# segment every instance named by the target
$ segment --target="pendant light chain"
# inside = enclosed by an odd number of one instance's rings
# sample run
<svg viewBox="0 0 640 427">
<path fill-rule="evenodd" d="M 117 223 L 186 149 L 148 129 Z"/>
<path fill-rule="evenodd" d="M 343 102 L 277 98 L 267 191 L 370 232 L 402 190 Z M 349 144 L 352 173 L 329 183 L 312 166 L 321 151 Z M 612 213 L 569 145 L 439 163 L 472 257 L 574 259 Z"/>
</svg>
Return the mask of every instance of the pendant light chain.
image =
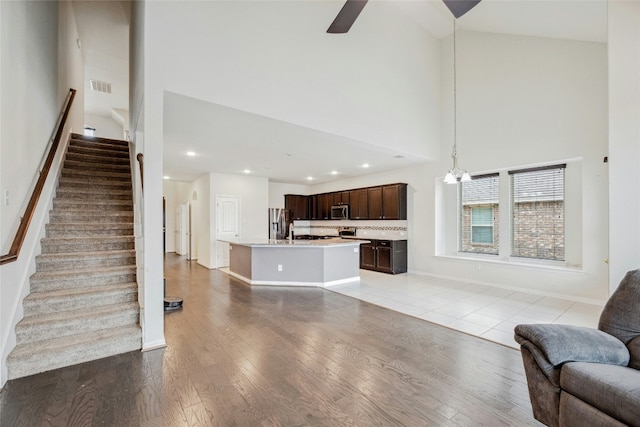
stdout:
<svg viewBox="0 0 640 427">
<path fill-rule="evenodd" d="M 454 18 L 453 45 L 453 114 L 453 123 L 454 127 L 453 138 L 454 140 L 452 152 L 453 167 L 447 174 L 444 179 L 444 182 L 450 184 L 454 184 L 458 182 L 466 182 L 471 180 L 469 173 L 465 170 L 459 168 L 457 162 L 457 58 L 456 21 Z"/>
<path fill-rule="evenodd" d="M 452 156 L 454 157 L 454 167 L 458 166 L 457 165 L 457 73 L 456 60 L 457 56 L 456 45 L 456 19 L 454 18 L 453 45 L 453 104 L 454 114 L 453 118 L 454 130 L 454 140 Z"/>
</svg>

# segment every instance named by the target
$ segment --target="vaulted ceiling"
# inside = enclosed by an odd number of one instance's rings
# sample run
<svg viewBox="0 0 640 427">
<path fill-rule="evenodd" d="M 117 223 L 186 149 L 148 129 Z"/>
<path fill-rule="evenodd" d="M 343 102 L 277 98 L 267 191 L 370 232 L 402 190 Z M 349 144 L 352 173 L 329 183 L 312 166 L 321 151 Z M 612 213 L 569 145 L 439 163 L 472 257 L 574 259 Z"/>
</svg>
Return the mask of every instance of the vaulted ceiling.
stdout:
<svg viewBox="0 0 640 427">
<path fill-rule="evenodd" d="M 429 160 L 418 155 L 380 147 L 340 135 L 279 120 L 173 93 L 165 93 L 165 174 L 177 180 L 190 181 L 207 172 L 240 173 L 249 168 L 253 174 L 281 182 L 308 183 L 307 176 L 314 176 L 314 183 L 401 167 Z M 129 6 L 126 1 L 73 1 L 85 63 L 86 95 L 85 104 L 87 113 L 109 116 L 115 110 L 128 108 L 128 36 Z M 601 42 L 606 42 L 606 0 L 482 0 L 478 6 L 457 21 L 457 30 L 475 31 Z M 440 39 L 452 34 L 452 15 L 439 0 L 384 0 L 403 13 L 407 21 L 417 23 L 428 35 Z M 89 78 L 113 83 L 113 95 L 91 92 L 88 86 Z M 326 7 L 338 13 L 344 1 L 326 1 Z M 367 20 L 367 8 L 376 8 L 376 0 L 370 2 L 357 20 Z M 197 151 L 196 159 L 187 159 L 184 154 L 188 150 Z M 360 166 L 366 162 L 373 166 L 367 169 Z M 218 118 L 216 126 L 212 126 L 212 117 Z M 358 31 L 358 21 L 350 31 Z"/>
</svg>

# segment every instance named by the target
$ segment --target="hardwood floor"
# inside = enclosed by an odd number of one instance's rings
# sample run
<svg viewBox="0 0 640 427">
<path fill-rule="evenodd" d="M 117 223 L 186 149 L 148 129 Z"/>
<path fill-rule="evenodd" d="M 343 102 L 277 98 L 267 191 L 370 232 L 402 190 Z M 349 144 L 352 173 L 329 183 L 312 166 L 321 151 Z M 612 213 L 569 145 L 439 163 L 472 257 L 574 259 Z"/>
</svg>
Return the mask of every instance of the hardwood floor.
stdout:
<svg viewBox="0 0 640 427">
<path fill-rule="evenodd" d="M 0 395 L 0 426 L 376 426 L 515 426 L 538 425 L 532 415 L 519 351 L 326 290 L 310 288 L 251 288 L 219 271 L 211 271 L 171 254 L 166 257 L 167 294 L 184 297 L 184 310 L 165 314 L 167 349 L 129 353 L 8 382 Z"/>
</svg>

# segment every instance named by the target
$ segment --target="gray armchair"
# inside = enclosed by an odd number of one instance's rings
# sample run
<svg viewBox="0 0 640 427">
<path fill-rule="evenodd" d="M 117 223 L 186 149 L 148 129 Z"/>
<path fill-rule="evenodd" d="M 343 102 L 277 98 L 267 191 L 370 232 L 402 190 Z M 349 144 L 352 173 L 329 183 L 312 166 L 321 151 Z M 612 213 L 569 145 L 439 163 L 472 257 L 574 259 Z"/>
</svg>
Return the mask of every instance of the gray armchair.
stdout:
<svg viewBox="0 0 640 427">
<path fill-rule="evenodd" d="M 515 329 L 515 339 L 520 345 L 534 417 L 548 426 L 640 426 L 640 270 L 634 270 L 627 273 L 604 307 L 597 330 L 583 327 L 553 324 L 518 325 Z"/>
</svg>

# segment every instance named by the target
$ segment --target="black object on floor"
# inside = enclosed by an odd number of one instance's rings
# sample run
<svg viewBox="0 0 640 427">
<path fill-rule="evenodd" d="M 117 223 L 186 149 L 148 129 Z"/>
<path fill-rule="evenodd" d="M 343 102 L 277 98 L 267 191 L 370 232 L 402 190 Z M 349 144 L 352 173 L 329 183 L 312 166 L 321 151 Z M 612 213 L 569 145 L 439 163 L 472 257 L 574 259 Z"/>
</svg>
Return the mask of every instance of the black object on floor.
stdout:
<svg viewBox="0 0 640 427">
<path fill-rule="evenodd" d="M 165 297 L 164 300 L 164 310 L 167 311 L 172 311 L 180 309 L 184 308 L 183 307 L 183 299 L 179 297 L 173 297 L 169 296 L 171 297 Z"/>
<path fill-rule="evenodd" d="M 167 279 L 163 278 L 163 282 L 164 306 L 164 311 L 173 311 L 178 310 L 183 308 L 183 298 L 171 296 L 167 297 L 166 294 L 166 280 Z"/>
</svg>

